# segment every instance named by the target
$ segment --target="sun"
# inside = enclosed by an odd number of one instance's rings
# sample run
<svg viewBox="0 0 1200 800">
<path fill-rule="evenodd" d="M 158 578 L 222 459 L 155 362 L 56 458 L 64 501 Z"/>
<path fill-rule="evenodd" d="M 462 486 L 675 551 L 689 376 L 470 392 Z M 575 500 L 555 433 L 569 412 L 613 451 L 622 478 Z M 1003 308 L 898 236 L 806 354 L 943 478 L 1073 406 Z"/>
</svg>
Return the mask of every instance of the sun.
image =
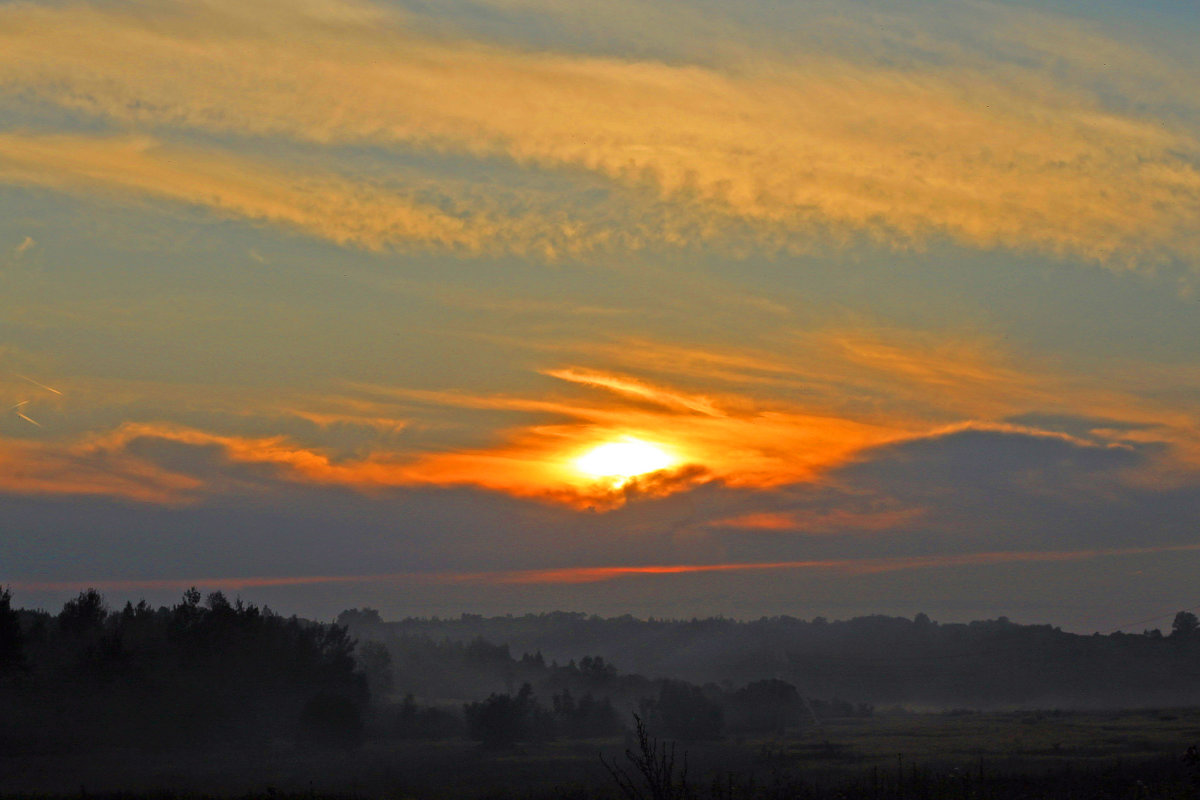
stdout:
<svg viewBox="0 0 1200 800">
<path fill-rule="evenodd" d="M 662 448 L 633 437 L 624 437 L 620 440 L 598 445 L 576 459 L 573 464 L 577 470 L 595 479 L 611 481 L 615 487 L 619 487 L 633 477 L 671 467 L 677 460 Z"/>
</svg>

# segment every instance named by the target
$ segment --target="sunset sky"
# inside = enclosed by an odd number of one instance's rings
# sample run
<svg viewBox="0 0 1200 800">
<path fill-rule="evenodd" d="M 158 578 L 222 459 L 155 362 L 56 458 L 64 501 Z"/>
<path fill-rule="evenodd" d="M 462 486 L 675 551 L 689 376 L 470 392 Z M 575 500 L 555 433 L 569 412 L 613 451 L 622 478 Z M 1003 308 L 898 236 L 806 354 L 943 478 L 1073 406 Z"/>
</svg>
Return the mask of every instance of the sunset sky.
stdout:
<svg viewBox="0 0 1200 800">
<path fill-rule="evenodd" d="M 170 602 L 191 584 L 322 619 L 364 604 L 389 616 L 567 610 L 644 616 L 917 614 L 953 621 L 1004 615 L 1084 631 L 1169 626 L 1173 612 L 1200 604 L 1200 54 L 1200 11 L 1193 2 L 886 0 L 809 2 L 424 0 L 6 0 L 0 3 L 0 572 L 17 605 L 56 607 L 87 585 L 110 598 Z"/>
</svg>

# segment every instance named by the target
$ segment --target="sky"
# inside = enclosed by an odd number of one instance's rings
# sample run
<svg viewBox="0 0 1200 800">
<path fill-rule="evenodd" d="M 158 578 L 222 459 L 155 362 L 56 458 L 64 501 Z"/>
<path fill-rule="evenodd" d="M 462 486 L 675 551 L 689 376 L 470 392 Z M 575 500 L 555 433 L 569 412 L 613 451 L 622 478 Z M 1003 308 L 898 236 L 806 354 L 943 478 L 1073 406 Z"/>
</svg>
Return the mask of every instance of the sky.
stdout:
<svg viewBox="0 0 1200 800">
<path fill-rule="evenodd" d="M 757 1 L 378 0 L 2 0 L 0 13 L 0 569 L 17 605 L 52 609 L 88 585 L 110 598 L 171 602 L 192 584 L 319 619 L 367 605 L 390 617 L 569 610 L 608 615 L 842 618 L 875 612 L 955 621 L 1003 616 L 1088 632 L 1165 626 L 1200 597 L 1200 88 L 1200 10 L 1191 2 Z"/>
</svg>

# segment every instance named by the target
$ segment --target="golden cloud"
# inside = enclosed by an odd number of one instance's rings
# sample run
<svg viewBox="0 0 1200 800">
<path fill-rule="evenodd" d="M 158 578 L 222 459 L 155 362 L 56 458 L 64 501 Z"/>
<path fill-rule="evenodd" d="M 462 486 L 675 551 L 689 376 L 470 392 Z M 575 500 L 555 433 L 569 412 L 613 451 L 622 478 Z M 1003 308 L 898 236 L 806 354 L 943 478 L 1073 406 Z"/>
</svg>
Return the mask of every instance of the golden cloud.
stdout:
<svg viewBox="0 0 1200 800">
<path fill-rule="evenodd" d="M 519 49 L 418 34 L 380 7 L 351 2 L 289 3 L 213 1 L 203 4 L 167 3 L 106 6 L 9 4 L 0 11 L 0 87 L 133 125 L 284 137 L 323 144 L 357 142 L 492 157 L 550 169 L 586 170 L 631 187 L 651 189 L 696 223 L 656 231 L 668 244 L 719 233 L 724 219 L 750 221 L 768 241 L 794 243 L 818 233 L 867 236 L 902 246 L 944 235 L 976 247 L 1031 248 L 1119 264 L 1200 255 L 1200 172 L 1196 167 L 1200 141 L 1181 124 L 1104 107 L 1093 93 L 1053 86 L 1045 73 L 990 69 L 976 57 L 936 68 L 913 61 L 895 69 L 839 54 L 763 55 L 720 66 L 640 61 Z M 227 212 L 296 225 L 339 240 L 369 246 L 377 232 L 350 233 L 330 228 L 320 186 L 298 187 L 318 197 L 283 200 L 260 185 L 250 189 L 236 172 L 218 170 L 211 187 Z M 477 239 L 452 219 L 401 198 L 383 198 L 397 205 L 387 229 L 399 238 L 475 248 Z M 1129 71 L 1154 60 L 1134 54 L 1123 62 Z M 158 193 L 160 183 L 141 180 L 140 189 Z M 1079 42 L 1079 35 L 1063 27 L 1063 42 Z"/>
<path fill-rule="evenodd" d="M 146 136 L 29 135 L 0 133 L 0 182 L 40 186 L 68 192 L 167 200 L 207 209 L 221 216 L 275 224 L 344 244 L 375 250 L 402 244 L 473 253 L 505 251 L 551 257 L 557 253 L 590 250 L 604 239 L 604 233 L 535 213 L 511 217 L 482 198 L 459 198 L 459 208 L 449 211 L 421 199 L 423 186 L 389 188 L 329 173 L 306 172 L 218 151 L 172 146 Z"/>
</svg>

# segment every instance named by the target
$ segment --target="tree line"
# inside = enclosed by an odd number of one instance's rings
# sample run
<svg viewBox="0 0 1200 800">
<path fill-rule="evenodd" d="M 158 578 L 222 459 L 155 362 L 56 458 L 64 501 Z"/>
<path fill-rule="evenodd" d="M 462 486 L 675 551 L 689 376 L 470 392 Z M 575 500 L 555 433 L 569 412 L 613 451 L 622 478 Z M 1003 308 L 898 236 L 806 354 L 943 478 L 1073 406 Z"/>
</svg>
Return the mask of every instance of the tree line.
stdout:
<svg viewBox="0 0 1200 800">
<path fill-rule="evenodd" d="M 317 623 L 192 588 L 174 605 L 153 607 L 143 601 L 114 610 L 91 588 L 66 602 L 58 613 L 13 608 L 11 592 L 0 589 L 0 747 L 4 752 L 78 750 L 115 745 L 160 748 L 210 746 L 266 747 L 284 740 L 300 746 L 355 747 L 367 738 L 421 740 L 467 738 L 492 746 L 551 739 L 612 737 L 623 733 L 635 712 L 654 735 L 686 741 L 737 735 L 778 735 L 803 729 L 834 717 L 870 715 L 876 702 L 945 702 L 975 707 L 1050 696 L 1063 705 L 1062 675 L 1077 682 L 1076 696 L 1095 702 L 1088 683 L 1102 683 L 1127 708 L 1150 696 L 1163 705 L 1195 702 L 1195 679 L 1200 663 L 1200 619 L 1181 611 L 1168 634 L 1077 636 L 1046 626 L 1022 626 L 1003 619 L 965 625 L 941 625 L 920 614 L 912 620 L 879 616 L 836 622 L 781 617 L 748 622 L 718 619 L 683 621 L 609 619 L 563 614 L 386 622 L 372 609 L 348 609 L 333 623 Z M 604 655 L 566 656 L 591 649 L 618 649 L 636 662 L 658 664 L 657 677 L 620 669 Z M 539 645 L 514 656 L 510 644 L 483 637 L 482 632 Z M 686 657 L 687 669 L 668 669 Z"/>
<path fill-rule="evenodd" d="M 351 633 L 378 620 L 376 612 L 351 610 L 329 625 L 286 616 L 215 592 L 204 595 L 193 587 L 175 605 L 154 607 L 143 601 L 112 610 L 98 591 L 89 588 L 65 603 L 59 613 L 13 608 L 9 590 L 0 590 L 0 752 L 82 752 L 99 747 L 126 746 L 154 749 L 236 746 L 265 748 L 284 741 L 300 746 L 355 747 L 368 738 L 422 740 L 468 738 L 489 746 L 563 738 L 588 739 L 622 735 L 635 711 L 660 735 L 688 741 L 719 738 L 729 732 L 778 732 L 804 725 L 807 717 L 870 713 L 866 706 L 804 698 L 794 685 L 777 679 L 756 680 L 740 688 L 623 673 L 600 655 L 550 662 L 537 650 L 514 658 L 508 647 L 478 637 L 464 643 L 418 635 L 358 641 Z"/>
<path fill-rule="evenodd" d="M 805 697 L 843 697 L 880 706 L 1007 708 L 1015 706 L 1088 708 L 1165 706 L 1200 703 L 1200 622 L 1191 611 L 1178 612 L 1167 630 L 1148 629 L 1139 633 L 1075 634 L 1050 625 L 1016 623 L 1004 618 L 966 623 L 940 623 L 921 613 L 912 618 L 875 615 L 837 621 L 776 616 L 744 621 L 721 618 L 679 620 L 597 616 L 563 612 L 492 617 L 467 614 L 451 618 L 412 618 L 389 622 L 358 609 L 344 618 L 358 636 L 389 643 L 399 657 L 417 660 L 421 640 L 467 644 L 477 639 L 508 644 L 514 652 L 542 652 L 547 659 L 564 661 L 583 652 L 616 661 L 631 674 L 666 676 L 699 685 L 740 686 L 769 676 L 794 684 Z"/>
<path fill-rule="evenodd" d="M 98 591 L 90 588 L 66 603 L 58 614 L 12 608 L 10 590 L 0 590 L 0 745 L 5 751 L 80 752 L 99 746 L 127 745 L 149 748 L 227 744 L 242 746 L 264 745 L 277 738 L 314 743 L 353 743 L 362 735 L 362 712 L 368 701 L 367 681 L 354 660 L 355 643 L 345 626 L 307 622 L 213 592 L 204 597 L 192 588 L 175 605 L 155 608 L 142 601 L 113 611 Z"/>
</svg>

